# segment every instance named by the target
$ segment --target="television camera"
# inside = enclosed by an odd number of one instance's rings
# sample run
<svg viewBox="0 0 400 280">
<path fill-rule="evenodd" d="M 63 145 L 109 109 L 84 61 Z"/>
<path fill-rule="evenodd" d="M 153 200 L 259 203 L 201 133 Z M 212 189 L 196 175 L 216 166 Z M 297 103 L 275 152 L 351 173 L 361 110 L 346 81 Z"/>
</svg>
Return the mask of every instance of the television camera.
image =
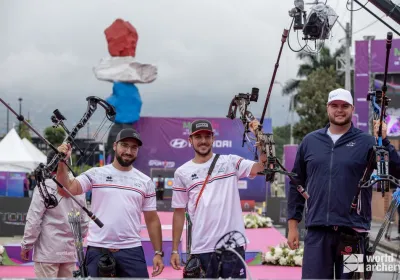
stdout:
<svg viewBox="0 0 400 280">
<path fill-rule="evenodd" d="M 293 17 L 293 30 L 295 31 L 302 30 L 304 35 L 303 40 L 324 40 L 329 38 L 330 32 L 332 28 L 336 22 L 338 17 L 334 10 L 330 6 L 317 2 L 307 4 L 314 4 L 308 16 L 306 11 L 304 9 L 304 0 L 295 0 L 294 3 L 295 7 L 289 11 L 289 16 Z"/>
</svg>

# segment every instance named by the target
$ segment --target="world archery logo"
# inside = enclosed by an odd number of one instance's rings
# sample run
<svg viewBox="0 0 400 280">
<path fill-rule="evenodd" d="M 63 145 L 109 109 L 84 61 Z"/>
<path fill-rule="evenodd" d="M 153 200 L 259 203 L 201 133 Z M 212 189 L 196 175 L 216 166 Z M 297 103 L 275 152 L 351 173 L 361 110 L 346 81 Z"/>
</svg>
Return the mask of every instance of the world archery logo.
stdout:
<svg viewBox="0 0 400 280">
<path fill-rule="evenodd" d="M 362 254 L 351 254 L 349 255 L 343 255 L 343 273 L 362 272 L 364 272 L 364 264 L 363 259 L 364 255 Z"/>
</svg>

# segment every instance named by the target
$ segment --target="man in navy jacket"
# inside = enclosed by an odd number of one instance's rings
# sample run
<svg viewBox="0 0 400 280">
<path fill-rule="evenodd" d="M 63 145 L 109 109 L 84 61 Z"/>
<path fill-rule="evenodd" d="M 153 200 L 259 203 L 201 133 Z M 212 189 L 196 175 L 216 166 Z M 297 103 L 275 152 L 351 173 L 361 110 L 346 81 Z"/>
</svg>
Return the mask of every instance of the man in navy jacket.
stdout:
<svg viewBox="0 0 400 280">
<path fill-rule="evenodd" d="M 336 89 L 329 93 L 327 108 L 329 123 L 326 127 L 312 132 L 305 136 L 298 148 L 293 170 L 300 185 L 305 187 L 310 196 L 307 202 L 291 183 L 288 199 L 288 244 L 291 249 L 298 248 L 299 244 L 298 224 L 302 219 L 303 212 L 305 208 L 305 224 L 307 231 L 304 243 L 304 251 L 302 271 L 302 279 L 350 279 L 354 273 L 348 273 L 343 266 L 343 255 L 364 252 L 366 240 L 371 223 L 371 210 L 372 188 L 363 189 L 357 210 L 350 214 L 349 210 L 358 185 L 367 166 L 372 146 L 377 144 L 374 137 L 354 127 L 351 121 L 354 110 L 353 99 L 349 91 L 342 89 Z M 383 145 L 388 149 L 390 158 L 389 169 L 390 174 L 398 178 L 399 174 L 400 159 L 395 149 L 386 137 L 386 124 L 382 123 Z M 375 121 L 374 132 L 376 136 L 379 124 Z"/>
</svg>

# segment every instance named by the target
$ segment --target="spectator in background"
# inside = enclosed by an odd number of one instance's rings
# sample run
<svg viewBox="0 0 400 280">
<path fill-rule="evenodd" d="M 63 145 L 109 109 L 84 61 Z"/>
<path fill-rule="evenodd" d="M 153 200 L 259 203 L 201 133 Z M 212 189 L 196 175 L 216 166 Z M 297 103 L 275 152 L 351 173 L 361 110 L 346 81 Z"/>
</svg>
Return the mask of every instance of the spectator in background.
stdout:
<svg viewBox="0 0 400 280">
<path fill-rule="evenodd" d="M 30 188 L 29 179 L 29 173 L 26 173 L 26 175 L 23 182 L 24 184 L 24 189 L 23 187 L 24 193 L 24 197 L 29 197 L 29 186 Z"/>
<path fill-rule="evenodd" d="M 36 181 L 34 173 L 32 173 L 31 175 L 30 173 L 29 180 L 29 197 L 32 197 L 33 195 L 33 191 L 36 186 Z"/>
<path fill-rule="evenodd" d="M 164 189 L 165 183 L 165 178 L 160 175 L 158 175 L 158 180 L 156 186 L 157 184 L 156 192 L 157 196 L 157 200 L 163 200 Z"/>
<path fill-rule="evenodd" d="M 28 257 L 29 251 L 33 249 L 33 253 L 34 269 L 36 278 L 73 278 L 73 272 L 76 268 L 77 259 L 75 243 L 68 219 L 68 214 L 72 209 L 76 209 L 77 205 L 72 198 L 66 197 L 61 197 L 57 192 L 57 186 L 53 180 L 47 179 L 45 183 L 48 192 L 56 197 L 59 202 L 58 206 L 52 209 L 45 208 L 43 199 L 39 192 L 38 188 L 35 188 L 30 206 L 27 215 L 23 238 L 21 244 L 21 259 L 27 261 Z M 89 217 L 83 212 L 81 224 L 82 230 L 82 236 L 84 239 L 88 231 Z M 74 196 L 80 203 L 86 207 L 85 195 Z M 54 152 L 50 152 L 47 159 L 48 164 L 54 156 Z"/>
</svg>

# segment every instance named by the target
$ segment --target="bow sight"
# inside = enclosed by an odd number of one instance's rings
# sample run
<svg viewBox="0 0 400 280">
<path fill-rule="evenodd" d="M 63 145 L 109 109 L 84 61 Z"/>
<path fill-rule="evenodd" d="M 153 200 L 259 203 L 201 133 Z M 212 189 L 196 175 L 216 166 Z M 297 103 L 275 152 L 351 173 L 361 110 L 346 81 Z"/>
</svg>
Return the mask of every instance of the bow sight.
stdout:
<svg viewBox="0 0 400 280">
<path fill-rule="evenodd" d="M 247 93 L 240 93 L 233 98 L 232 100 L 229 108 L 227 117 L 233 120 L 236 116 L 238 106 L 239 106 L 239 110 L 241 110 L 241 119 L 244 124 L 246 123 L 247 119 L 243 118 L 243 113 L 247 111 L 247 107 L 250 103 L 251 102 L 258 102 L 259 90 L 258 88 L 252 88 L 252 90 L 251 94 Z"/>
</svg>

